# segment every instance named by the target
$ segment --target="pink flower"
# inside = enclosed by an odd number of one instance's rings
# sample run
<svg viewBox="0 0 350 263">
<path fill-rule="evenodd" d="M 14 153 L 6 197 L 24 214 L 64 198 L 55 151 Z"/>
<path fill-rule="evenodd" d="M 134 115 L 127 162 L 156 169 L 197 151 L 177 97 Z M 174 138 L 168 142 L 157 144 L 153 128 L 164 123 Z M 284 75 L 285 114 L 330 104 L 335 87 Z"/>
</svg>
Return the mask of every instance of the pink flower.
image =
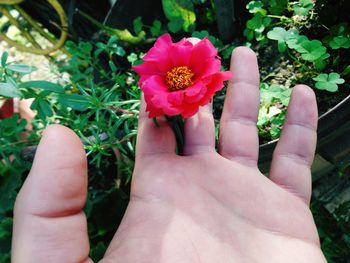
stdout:
<svg viewBox="0 0 350 263">
<path fill-rule="evenodd" d="M 140 65 L 132 67 L 140 76 L 139 84 L 144 93 L 145 99 L 147 106 L 146 110 L 151 118 L 163 115 L 173 116 L 181 114 L 185 118 L 192 116 L 198 111 L 199 107 L 207 104 L 216 92 L 223 88 L 225 81 L 230 79 L 233 75 L 228 71 L 220 72 L 221 62 L 216 49 L 206 37 L 195 45 L 185 38 L 174 44 L 169 34 L 165 34 L 157 39 L 154 45 L 143 58 L 144 62 Z"/>
</svg>

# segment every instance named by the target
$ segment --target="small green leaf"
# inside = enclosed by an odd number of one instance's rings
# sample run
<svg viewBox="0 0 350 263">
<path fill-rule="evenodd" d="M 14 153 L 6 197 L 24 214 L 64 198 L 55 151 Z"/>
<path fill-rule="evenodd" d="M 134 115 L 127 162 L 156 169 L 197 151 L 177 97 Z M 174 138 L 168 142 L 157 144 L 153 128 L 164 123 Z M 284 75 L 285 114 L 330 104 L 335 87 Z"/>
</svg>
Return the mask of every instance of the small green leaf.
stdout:
<svg viewBox="0 0 350 263">
<path fill-rule="evenodd" d="M 195 38 L 203 39 L 207 37 L 212 44 L 217 48 L 219 48 L 223 46 L 223 44 L 221 40 L 209 34 L 209 32 L 205 30 L 201 30 L 203 31 L 195 31 L 192 33 L 192 37 L 197 37 Z"/>
<path fill-rule="evenodd" d="M 300 47 L 301 43 L 309 39 L 305 36 L 303 35 L 299 35 L 294 38 L 291 38 L 286 41 L 287 44 L 290 49 L 296 49 Z"/>
<path fill-rule="evenodd" d="M 279 52 L 283 52 L 286 50 L 287 46 L 286 44 L 288 40 L 295 39 L 299 36 L 299 32 L 297 30 L 291 29 L 290 28 L 287 32 L 284 28 L 280 27 L 276 27 L 267 33 L 267 37 L 270 39 L 279 41 L 278 42 L 278 48 Z"/>
<path fill-rule="evenodd" d="M 9 217 L 5 217 L 4 219 L 3 215 L 0 219 L 0 263 L 6 263 L 11 262 L 10 256 L 11 252 L 11 239 L 13 224 L 13 219 Z"/>
<path fill-rule="evenodd" d="M 110 69 L 114 72 L 117 71 L 117 68 L 112 60 L 109 61 L 109 65 Z"/>
<path fill-rule="evenodd" d="M 64 89 L 58 84 L 46 81 L 30 81 L 19 84 L 20 88 L 39 88 L 44 90 L 51 91 L 57 93 L 64 93 Z"/>
<path fill-rule="evenodd" d="M 142 18 L 143 17 L 139 16 L 133 20 L 133 27 L 134 31 L 136 34 L 137 35 L 141 32 L 143 27 Z"/>
<path fill-rule="evenodd" d="M 243 30 L 245 31 L 243 32 L 245 37 L 246 37 L 248 41 L 252 41 L 254 38 L 254 31 L 250 29 L 247 28 Z"/>
<path fill-rule="evenodd" d="M 295 4 L 293 8 L 294 10 L 295 15 L 299 15 L 304 16 L 308 15 L 309 11 L 314 7 L 314 2 L 311 0 L 298 0 L 300 1 L 296 4 Z"/>
<path fill-rule="evenodd" d="M 39 108 L 36 109 L 44 115 L 44 116 L 49 117 L 53 116 L 53 112 L 51 108 L 51 107 L 48 102 L 42 99 L 40 99 L 38 103 L 39 104 Z"/>
<path fill-rule="evenodd" d="M 337 73 L 332 72 L 332 73 L 329 74 L 328 79 L 330 82 L 338 84 L 342 84 L 345 83 L 345 80 L 339 77 L 341 76 Z"/>
<path fill-rule="evenodd" d="M 327 63 L 321 58 L 319 59 L 315 61 L 314 60 L 314 64 L 317 70 L 320 71 L 324 69 L 326 67 Z"/>
<path fill-rule="evenodd" d="M 67 107 L 69 107 L 75 110 L 82 111 L 86 110 L 90 104 L 87 98 L 84 96 L 77 94 L 60 94 L 58 98 L 59 102 L 63 105 Z"/>
<path fill-rule="evenodd" d="M 131 54 L 127 56 L 128 63 L 129 62 L 132 64 L 139 59 L 138 58 L 138 57 L 136 53 L 129 53 Z"/>
<path fill-rule="evenodd" d="M 156 37 L 160 35 L 161 29 L 162 24 L 161 23 L 159 20 L 155 20 L 152 25 L 150 29 L 150 31 L 153 37 Z"/>
<path fill-rule="evenodd" d="M 34 71 L 35 69 L 34 67 L 23 64 L 8 64 L 7 66 L 6 64 L 6 69 L 11 70 L 9 71 L 17 72 L 23 74 L 28 74 Z"/>
<path fill-rule="evenodd" d="M 334 37 L 329 43 L 330 47 L 333 49 L 337 49 L 344 48 L 346 49 L 350 47 L 350 35 L 349 37 L 343 36 L 336 36 L 338 37 Z"/>
<path fill-rule="evenodd" d="M 196 16 L 194 12 L 194 8 L 192 0 L 162 0 L 163 9 L 166 17 L 170 20 L 169 29 L 173 32 L 178 32 L 182 28 L 185 32 L 189 32 L 194 28 L 194 24 L 196 20 Z"/>
<path fill-rule="evenodd" d="M 262 15 L 266 15 L 267 12 L 266 9 L 262 8 L 264 7 L 264 4 L 260 1 L 250 1 L 246 6 L 246 7 L 249 11 L 249 12 L 254 14 L 257 13 L 261 13 Z"/>
<path fill-rule="evenodd" d="M 15 97 L 20 97 L 22 95 L 20 91 L 19 91 L 17 87 L 10 83 L 0 83 L 0 95 L 6 97 L 14 98 Z"/>
<path fill-rule="evenodd" d="M 346 76 L 350 75 L 350 65 L 347 65 L 343 71 L 342 74 L 342 76 Z"/>
<path fill-rule="evenodd" d="M 2 67 L 5 67 L 6 65 L 7 60 L 8 56 L 8 52 L 5 51 L 2 55 L 1 58 L 1 63 Z"/>
<path fill-rule="evenodd" d="M 183 19 L 180 17 L 178 17 L 173 19 L 168 23 L 168 27 L 170 31 L 170 32 L 175 33 L 179 32 L 183 27 Z"/>
<path fill-rule="evenodd" d="M 324 58 L 329 57 L 329 54 L 326 54 L 327 50 L 322 44 L 319 40 L 315 40 L 309 41 L 311 40 L 304 40 L 300 45 L 295 48 L 301 55 L 304 60 L 313 62 L 322 57 Z"/>
<path fill-rule="evenodd" d="M 270 13 L 273 14 L 279 15 L 283 13 L 287 8 L 288 2 L 288 0 L 271 0 L 269 1 L 265 1 L 269 3 L 269 8 L 268 8 Z"/>
<path fill-rule="evenodd" d="M 342 84 L 346 81 L 343 79 L 339 77 L 341 76 L 337 73 L 331 72 L 333 73 L 328 74 L 324 74 L 324 73 L 318 75 L 318 76 L 312 79 L 316 82 L 315 87 L 321 90 L 326 90 L 332 92 L 336 92 L 338 89 L 338 85 L 336 84 Z"/>
<path fill-rule="evenodd" d="M 21 183 L 21 178 L 20 174 L 16 173 L 10 173 L 10 174 L 3 177 L 0 177 L 0 204 L 1 202 L 0 210 L 0 214 L 4 214 L 3 213 L 12 209 L 14 204 L 15 199 L 17 194 L 16 190 L 20 187 Z"/>
</svg>

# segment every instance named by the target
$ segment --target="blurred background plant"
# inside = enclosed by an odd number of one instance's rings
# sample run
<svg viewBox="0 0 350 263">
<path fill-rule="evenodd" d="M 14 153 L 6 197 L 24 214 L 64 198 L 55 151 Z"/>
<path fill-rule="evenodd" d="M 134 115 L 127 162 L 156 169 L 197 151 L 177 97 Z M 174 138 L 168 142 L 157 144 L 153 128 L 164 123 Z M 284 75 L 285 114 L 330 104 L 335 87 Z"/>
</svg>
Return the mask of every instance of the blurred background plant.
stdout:
<svg viewBox="0 0 350 263">
<path fill-rule="evenodd" d="M 326 112 L 350 94 L 349 84 L 350 66 L 350 27 L 348 21 L 350 6 L 348 1 L 304 0 L 247 1 L 221 0 L 84 1 L 63 0 L 12 1 L 0 0 L 0 30 L 3 41 L 0 46 L 1 56 L 0 79 L 0 117 L 0 262 L 9 262 L 13 205 L 17 192 L 23 183 L 30 168 L 33 156 L 43 130 L 49 124 L 60 123 L 73 129 L 84 143 L 89 162 L 89 193 L 85 211 L 88 217 L 91 248 L 91 256 L 95 261 L 101 258 L 121 219 L 127 205 L 134 160 L 134 154 L 140 94 L 135 73 L 131 71 L 131 66 L 142 62 L 142 56 L 152 45 L 157 37 L 169 31 L 177 40 L 190 36 L 201 38 L 208 37 L 217 48 L 222 59 L 224 68 L 228 68 L 231 52 L 238 45 L 247 45 L 257 52 L 261 70 L 261 101 L 258 126 L 261 143 L 266 143 L 279 137 L 292 87 L 297 83 L 304 83 L 314 87 L 318 98 L 320 115 Z M 316 183 L 311 206 L 320 232 L 322 248 L 330 262 L 350 262 L 350 232 L 349 225 L 350 198 L 349 163 L 341 163 L 329 172 L 322 183 Z M 214 98 L 214 115 L 217 123 L 222 110 L 225 89 Z M 38 55 L 20 52 L 20 50 L 29 51 Z"/>
</svg>

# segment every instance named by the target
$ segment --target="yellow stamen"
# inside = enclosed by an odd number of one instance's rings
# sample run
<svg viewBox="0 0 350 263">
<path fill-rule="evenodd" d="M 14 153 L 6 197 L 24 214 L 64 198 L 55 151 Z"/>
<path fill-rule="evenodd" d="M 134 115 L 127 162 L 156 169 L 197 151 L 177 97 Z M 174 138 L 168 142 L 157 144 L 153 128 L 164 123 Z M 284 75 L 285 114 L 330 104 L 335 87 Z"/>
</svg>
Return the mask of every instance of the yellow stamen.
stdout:
<svg viewBox="0 0 350 263">
<path fill-rule="evenodd" d="M 194 75 L 194 73 L 186 66 L 180 66 L 174 68 L 167 72 L 165 79 L 166 84 L 169 90 L 171 91 L 175 91 L 187 88 L 193 84 L 192 79 Z"/>
</svg>

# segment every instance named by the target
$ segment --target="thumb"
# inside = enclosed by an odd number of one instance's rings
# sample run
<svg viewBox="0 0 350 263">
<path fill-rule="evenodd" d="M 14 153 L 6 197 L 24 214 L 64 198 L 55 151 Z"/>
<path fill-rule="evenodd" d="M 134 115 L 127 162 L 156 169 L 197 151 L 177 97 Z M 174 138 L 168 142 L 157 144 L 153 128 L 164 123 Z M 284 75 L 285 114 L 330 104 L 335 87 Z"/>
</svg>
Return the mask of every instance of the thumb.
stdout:
<svg viewBox="0 0 350 263">
<path fill-rule="evenodd" d="M 64 126 L 52 125 L 45 130 L 37 151 L 31 171 L 17 197 L 14 212 L 14 225 L 12 247 L 12 262 L 16 263 L 45 262 L 90 262 L 88 257 L 89 249 L 86 218 L 82 210 L 85 204 L 87 192 L 87 163 L 85 153 L 81 141 L 73 132 Z"/>
</svg>

